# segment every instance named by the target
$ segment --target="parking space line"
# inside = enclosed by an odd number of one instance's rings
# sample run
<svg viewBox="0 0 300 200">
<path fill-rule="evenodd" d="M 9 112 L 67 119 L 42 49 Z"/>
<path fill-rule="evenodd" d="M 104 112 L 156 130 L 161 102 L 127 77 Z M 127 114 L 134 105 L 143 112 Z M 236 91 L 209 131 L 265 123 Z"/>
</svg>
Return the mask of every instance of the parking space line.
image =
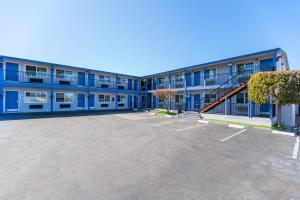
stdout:
<svg viewBox="0 0 300 200">
<path fill-rule="evenodd" d="M 163 125 L 166 125 L 171 124 L 177 122 L 175 121 L 168 121 L 170 122 L 166 122 L 152 123 L 146 123 L 151 126 L 159 127 Z"/>
<path fill-rule="evenodd" d="M 233 137 L 242 133 L 246 131 L 248 129 L 244 129 L 240 131 L 236 133 L 235 133 L 232 135 L 221 140 L 220 141 L 220 142 L 224 142 Z"/>
<path fill-rule="evenodd" d="M 297 159 L 298 152 L 299 148 L 299 138 L 300 138 L 298 135 L 295 142 L 293 153 L 292 156 L 293 159 Z"/>
<path fill-rule="evenodd" d="M 177 132 L 185 131 L 186 130 L 192 129 L 203 126 L 201 125 L 195 125 L 197 126 L 193 126 L 180 129 L 174 130 Z"/>
</svg>

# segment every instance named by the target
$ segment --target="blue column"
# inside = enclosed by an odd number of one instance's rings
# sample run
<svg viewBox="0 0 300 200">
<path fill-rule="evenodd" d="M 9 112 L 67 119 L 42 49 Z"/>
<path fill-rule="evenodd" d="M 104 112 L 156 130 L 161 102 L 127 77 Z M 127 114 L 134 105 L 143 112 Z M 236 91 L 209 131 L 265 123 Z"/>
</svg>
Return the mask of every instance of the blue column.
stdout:
<svg viewBox="0 0 300 200">
<path fill-rule="evenodd" d="M 171 74 L 169 72 L 168 76 L 169 84 L 169 88 L 171 88 L 171 83 L 172 85 L 171 80 Z"/>
<path fill-rule="evenodd" d="M 229 79 L 231 79 L 233 75 L 233 71 L 232 64 L 230 64 L 228 65 L 229 69 Z M 230 80 L 230 86 L 232 84 L 232 80 Z"/>
<path fill-rule="evenodd" d="M 119 109 L 118 108 L 117 95 L 118 97 L 118 91 L 117 87 L 118 89 L 117 84 L 118 77 L 119 76 L 115 75 L 116 79 L 115 80 L 115 86 L 116 90 L 115 95 L 115 110 Z"/>
<path fill-rule="evenodd" d="M 0 63 L 0 114 L 4 113 L 3 112 L 3 104 L 4 100 L 3 89 L 3 79 L 4 81 L 3 74 L 3 63 Z"/>
<path fill-rule="evenodd" d="M 276 71 L 277 69 L 277 58 L 276 53 L 273 53 L 272 59 L 273 61 L 272 71 Z"/>
<path fill-rule="evenodd" d="M 148 102 L 149 104 L 148 99 L 148 79 L 146 79 L 146 109 L 148 106 Z M 151 103 L 151 102 L 150 101 L 150 103 Z"/>
<path fill-rule="evenodd" d="M 185 104 L 185 110 L 189 109 L 188 108 L 188 104 L 187 91 L 187 74 L 188 73 L 184 72 L 184 80 L 185 78 L 184 83 L 184 90 L 185 88 L 184 92 Z"/>
<path fill-rule="evenodd" d="M 206 65 L 204 65 L 203 70 L 204 70 L 203 73 L 204 86 L 206 86 Z"/>
<path fill-rule="evenodd" d="M 54 96 L 53 88 L 52 88 L 54 84 L 54 67 L 55 66 L 51 65 L 50 70 L 50 82 L 51 86 L 50 93 L 50 111 L 53 112 Z"/>
<path fill-rule="evenodd" d="M 251 103 L 252 102 L 248 101 L 248 114 L 247 114 L 250 119 L 252 116 L 252 108 Z"/>
<path fill-rule="evenodd" d="M 272 101 L 272 97 L 270 94 L 269 100 L 270 104 L 269 102 L 269 118 L 272 119 L 273 117 L 273 106 Z"/>
</svg>

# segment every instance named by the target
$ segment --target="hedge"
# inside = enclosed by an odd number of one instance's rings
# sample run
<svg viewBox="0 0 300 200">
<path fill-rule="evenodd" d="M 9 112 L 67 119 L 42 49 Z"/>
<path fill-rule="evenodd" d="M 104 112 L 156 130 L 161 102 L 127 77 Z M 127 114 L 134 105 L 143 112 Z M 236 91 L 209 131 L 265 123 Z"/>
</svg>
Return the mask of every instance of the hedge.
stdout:
<svg viewBox="0 0 300 200">
<path fill-rule="evenodd" d="M 254 74 L 250 79 L 248 83 L 249 93 L 249 99 L 254 102 L 260 104 L 269 103 L 269 97 L 271 94 L 273 103 L 280 104 L 280 105 L 289 104 L 300 103 L 300 71 L 276 71 L 274 72 L 262 72 Z"/>
</svg>

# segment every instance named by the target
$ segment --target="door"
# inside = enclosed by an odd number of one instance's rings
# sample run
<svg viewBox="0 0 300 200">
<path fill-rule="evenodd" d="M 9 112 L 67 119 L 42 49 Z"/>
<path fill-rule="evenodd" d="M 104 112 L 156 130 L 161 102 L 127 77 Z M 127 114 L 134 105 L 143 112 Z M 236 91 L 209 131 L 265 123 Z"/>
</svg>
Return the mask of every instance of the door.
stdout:
<svg viewBox="0 0 300 200">
<path fill-rule="evenodd" d="M 18 109 L 18 91 L 6 91 L 5 94 L 5 110 L 8 111 L 17 111 Z"/>
<path fill-rule="evenodd" d="M 275 67 L 273 63 L 273 59 L 272 58 L 268 59 L 260 60 L 260 71 L 264 72 L 265 71 L 272 71 L 276 68 Z"/>
<path fill-rule="evenodd" d="M 89 104 L 89 108 L 94 108 L 95 104 L 94 106 L 95 97 L 94 94 L 89 94 L 88 103 Z"/>
<path fill-rule="evenodd" d="M 194 94 L 194 109 L 195 109 L 199 110 L 201 105 L 200 102 L 201 95 L 199 94 Z"/>
<path fill-rule="evenodd" d="M 138 81 L 136 80 L 134 80 L 134 90 L 137 90 L 138 86 Z"/>
<path fill-rule="evenodd" d="M 128 108 L 132 108 L 132 96 L 130 95 L 128 95 Z"/>
<path fill-rule="evenodd" d="M 85 94 L 78 94 L 77 97 L 77 107 L 80 108 L 84 108 L 85 106 Z"/>
<path fill-rule="evenodd" d="M 157 97 L 155 96 L 153 96 L 153 106 L 154 110 L 157 106 L 156 107 L 157 103 Z"/>
<path fill-rule="evenodd" d="M 200 86 L 200 71 L 196 71 L 198 72 L 194 72 L 194 86 Z"/>
<path fill-rule="evenodd" d="M 128 90 L 132 90 L 132 79 L 128 79 Z"/>
<path fill-rule="evenodd" d="M 19 75 L 18 71 L 19 69 L 19 65 L 15 63 L 12 63 L 6 62 L 5 78 L 5 80 L 12 81 L 19 81 Z"/>
<path fill-rule="evenodd" d="M 186 98 L 186 110 L 190 110 L 191 108 L 191 98 L 189 94 Z"/>
<path fill-rule="evenodd" d="M 94 87 L 95 85 L 95 74 L 88 74 L 88 86 L 90 87 Z"/>
<path fill-rule="evenodd" d="M 188 87 L 192 86 L 191 77 L 191 73 L 186 73 L 186 77 L 185 75 L 186 81 L 186 87 Z"/>
<path fill-rule="evenodd" d="M 81 72 L 78 72 L 78 85 L 81 86 L 85 86 L 85 73 Z"/>
<path fill-rule="evenodd" d="M 134 96 L 134 108 L 138 108 L 138 97 L 136 96 Z"/>
</svg>

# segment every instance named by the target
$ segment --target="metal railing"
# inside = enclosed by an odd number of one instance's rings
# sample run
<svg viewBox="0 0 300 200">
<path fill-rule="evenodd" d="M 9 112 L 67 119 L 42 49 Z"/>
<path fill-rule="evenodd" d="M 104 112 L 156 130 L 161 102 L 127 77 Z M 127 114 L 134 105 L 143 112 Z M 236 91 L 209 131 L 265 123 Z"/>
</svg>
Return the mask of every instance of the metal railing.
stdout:
<svg viewBox="0 0 300 200">
<path fill-rule="evenodd" d="M 117 89 L 122 90 L 136 90 L 138 89 L 133 80 L 130 84 L 127 82 L 105 81 L 94 79 L 92 79 L 84 77 L 84 78 L 73 76 L 68 76 L 60 75 L 56 74 L 52 75 L 45 73 L 26 72 L 20 71 L 14 71 L 4 70 L 3 77 L 5 82 L 33 83 L 31 84 L 51 84 L 55 85 L 74 86 L 90 87 L 101 88 Z"/>
</svg>

